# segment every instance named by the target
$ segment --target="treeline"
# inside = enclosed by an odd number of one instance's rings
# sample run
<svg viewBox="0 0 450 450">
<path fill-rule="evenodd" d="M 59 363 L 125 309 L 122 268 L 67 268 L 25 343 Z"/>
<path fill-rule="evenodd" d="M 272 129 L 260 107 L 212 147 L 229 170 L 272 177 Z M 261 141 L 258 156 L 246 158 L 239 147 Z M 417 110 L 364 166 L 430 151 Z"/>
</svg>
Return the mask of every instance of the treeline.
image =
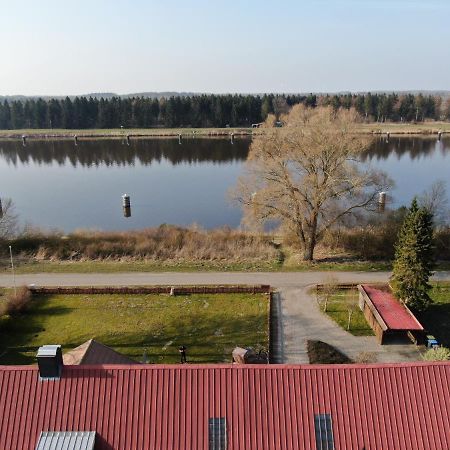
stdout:
<svg viewBox="0 0 450 450">
<path fill-rule="evenodd" d="M 438 96 L 430 96 L 407 94 L 369 94 L 318 95 L 202 95 L 154 99 L 141 97 L 125 98 L 116 97 L 108 98 L 77 97 L 73 99 L 32 99 L 0 102 L 0 129 L 59 129 L 127 128 L 178 127 L 246 127 L 264 121 L 268 114 L 279 115 L 286 112 L 295 104 L 302 103 L 311 107 L 330 105 L 337 109 L 354 107 L 368 121 L 417 122 L 427 120 L 450 120 L 450 99 L 445 100 Z"/>
</svg>

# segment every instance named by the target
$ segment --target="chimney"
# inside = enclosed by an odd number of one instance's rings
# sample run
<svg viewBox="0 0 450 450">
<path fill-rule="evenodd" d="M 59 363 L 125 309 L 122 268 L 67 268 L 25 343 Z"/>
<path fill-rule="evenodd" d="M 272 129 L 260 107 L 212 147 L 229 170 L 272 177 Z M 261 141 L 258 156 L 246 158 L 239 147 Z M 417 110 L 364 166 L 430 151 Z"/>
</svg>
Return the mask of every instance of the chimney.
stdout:
<svg viewBox="0 0 450 450">
<path fill-rule="evenodd" d="M 61 349 L 61 345 L 44 345 L 38 349 L 37 358 L 38 365 L 39 369 L 39 375 L 41 380 L 56 380 L 60 379 L 63 365 L 62 353 Z"/>
</svg>

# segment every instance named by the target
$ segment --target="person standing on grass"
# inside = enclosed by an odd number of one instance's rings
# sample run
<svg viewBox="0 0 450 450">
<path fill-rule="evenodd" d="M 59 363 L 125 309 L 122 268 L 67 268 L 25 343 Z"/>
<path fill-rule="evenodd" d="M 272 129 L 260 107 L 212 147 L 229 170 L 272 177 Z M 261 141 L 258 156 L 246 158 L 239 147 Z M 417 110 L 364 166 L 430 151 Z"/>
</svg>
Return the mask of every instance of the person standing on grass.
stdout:
<svg viewBox="0 0 450 450">
<path fill-rule="evenodd" d="M 181 364 L 187 363 L 186 354 L 186 347 L 183 345 L 179 347 L 180 359 Z"/>
</svg>

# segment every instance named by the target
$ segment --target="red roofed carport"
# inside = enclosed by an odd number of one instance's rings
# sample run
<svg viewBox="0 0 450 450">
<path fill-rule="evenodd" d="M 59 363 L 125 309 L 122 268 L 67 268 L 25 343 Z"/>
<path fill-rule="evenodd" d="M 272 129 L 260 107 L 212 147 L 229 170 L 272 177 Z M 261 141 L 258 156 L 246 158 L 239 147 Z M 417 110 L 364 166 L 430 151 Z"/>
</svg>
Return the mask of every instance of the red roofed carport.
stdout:
<svg viewBox="0 0 450 450">
<path fill-rule="evenodd" d="M 413 314 L 407 307 L 394 297 L 388 286 L 359 285 L 359 305 L 367 321 L 374 331 L 380 344 L 384 344 L 390 341 L 401 338 L 407 338 L 418 344 L 424 342 L 425 332 L 423 327 Z"/>
</svg>

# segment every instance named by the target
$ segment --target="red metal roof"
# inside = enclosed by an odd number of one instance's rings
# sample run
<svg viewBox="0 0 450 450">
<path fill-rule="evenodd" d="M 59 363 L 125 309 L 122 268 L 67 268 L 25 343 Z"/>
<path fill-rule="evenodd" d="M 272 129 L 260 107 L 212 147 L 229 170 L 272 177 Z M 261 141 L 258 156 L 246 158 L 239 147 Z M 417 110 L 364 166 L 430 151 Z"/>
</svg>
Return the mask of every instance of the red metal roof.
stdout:
<svg viewBox="0 0 450 450">
<path fill-rule="evenodd" d="M 450 362 L 432 363 L 421 362 L 408 364 L 309 366 L 277 365 L 266 366 L 192 365 L 66 366 L 59 381 L 40 381 L 36 366 L 0 366 L 0 450 L 34 450 L 41 431 L 97 431 L 96 450 L 168 449 L 208 450 L 208 420 L 213 417 L 226 417 L 228 450 L 272 450 L 315 449 L 314 414 L 331 414 L 335 449 L 450 449 Z"/>
<path fill-rule="evenodd" d="M 407 309 L 395 298 L 391 292 L 385 291 L 370 285 L 362 285 L 363 288 L 389 329 L 394 330 L 425 330 L 422 326 L 408 309 Z"/>
</svg>

